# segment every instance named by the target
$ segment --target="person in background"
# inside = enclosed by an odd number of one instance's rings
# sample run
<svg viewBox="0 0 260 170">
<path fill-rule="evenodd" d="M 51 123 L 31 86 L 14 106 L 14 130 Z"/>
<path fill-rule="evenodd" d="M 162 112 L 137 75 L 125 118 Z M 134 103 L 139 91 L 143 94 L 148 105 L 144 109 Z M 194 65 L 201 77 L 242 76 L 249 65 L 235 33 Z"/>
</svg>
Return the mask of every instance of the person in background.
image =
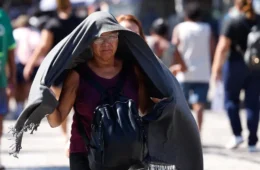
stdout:
<svg viewBox="0 0 260 170">
<path fill-rule="evenodd" d="M 73 29 L 77 27 L 81 21 L 81 20 L 74 15 L 72 13 L 72 8 L 71 4 L 69 0 L 56 0 L 57 6 L 57 16 L 55 16 L 48 21 L 45 25 L 45 26 L 41 32 L 41 43 L 37 46 L 35 50 L 31 56 L 29 61 L 26 65 L 23 72 L 25 80 L 28 80 L 30 76 L 35 68 L 37 62 L 41 56 L 45 56 L 54 46 L 70 33 Z M 57 99 L 59 98 L 61 90 L 63 77 L 68 73 L 64 72 L 57 81 L 56 81 L 52 87 Z M 67 120 L 63 120 L 65 121 L 61 125 L 63 133 L 67 141 Z"/>
<path fill-rule="evenodd" d="M 3 132 L 3 122 L 5 114 L 7 114 L 8 110 L 8 105 L 7 88 L 8 84 L 11 90 L 14 90 L 16 83 L 16 70 L 14 57 L 15 41 L 12 32 L 12 27 L 9 18 L 2 8 L 0 8 L 0 149 L 1 147 L 1 139 Z M 7 64 L 9 69 L 9 75 L 7 80 L 6 70 Z M 0 170 L 4 170 L 5 169 L 0 160 Z"/>
<path fill-rule="evenodd" d="M 162 18 L 157 18 L 152 24 L 151 31 L 150 29 L 151 36 L 147 36 L 146 39 L 148 44 L 158 58 L 160 58 L 165 65 L 169 68 L 175 76 L 176 72 L 181 71 L 185 72 L 186 70 L 186 66 L 184 62 L 180 56 L 178 52 L 178 50 L 175 50 L 175 46 L 167 39 L 169 28 L 167 21 L 166 21 Z"/>
<path fill-rule="evenodd" d="M 173 60 L 174 48 L 173 44 L 171 43 L 167 40 L 168 30 L 168 25 L 166 21 L 162 18 L 158 18 L 152 23 L 151 30 L 150 29 L 151 36 L 147 36 L 146 39 L 147 39 L 147 43 L 157 56 L 157 57 L 161 59 L 166 66 L 169 67 L 173 64 Z"/>
<path fill-rule="evenodd" d="M 121 15 L 117 17 L 117 20 L 120 25 L 134 32 L 139 35 L 145 40 L 145 36 L 143 31 L 141 23 L 135 16 L 128 14 L 124 15 Z"/>
<path fill-rule="evenodd" d="M 224 21 L 230 18 L 234 17 L 239 16 L 241 11 L 242 5 L 242 0 L 234 0 L 234 6 L 230 8 L 228 12 L 224 17 Z"/>
<path fill-rule="evenodd" d="M 28 96 L 30 87 L 35 75 L 36 75 L 37 70 L 43 59 L 43 57 L 40 57 L 37 61 L 35 65 L 34 69 L 28 80 L 25 80 L 23 74 L 24 68 L 25 66 L 28 62 L 29 58 L 32 54 L 33 51 L 39 43 L 40 41 L 40 33 L 37 29 L 30 26 L 29 23 L 29 17 L 25 15 L 21 15 L 15 20 L 13 24 L 15 28 L 13 32 L 14 37 L 17 45 L 17 47 L 15 51 L 16 69 L 17 70 L 16 74 L 17 78 L 17 84 L 15 96 L 17 107 L 16 105 L 16 110 L 14 116 L 16 120 L 24 108 L 24 104 Z"/>
<path fill-rule="evenodd" d="M 101 10 L 101 5 L 99 3 L 95 3 L 91 5 L 88 5 L 87 10 L 88 15 L 90 15 L 90 14 Z"/>
<path fill-rule="evenodd" d="M 213 56 L 214 47 L 213 46 L 213 37 L 211 31 L 210 25 L 206 23 L 201 22 L 201 15 L 202 13 L 198 3 L 189 3 L 185 8 L 185 21 L 177 25 L 173 30 L 172 43 L 176 45 L 179 52 L 187 67 L 187 72 L 179 71 L 176 76 L 176 77 L 181 84 L 185 95 L 188 101 L 197 115 L 198 128 L 201 132 L 202 127 L 203 115 L 204 108 L 207 101 L 207 94 L 209 86 L 210 73 L 211 65 L 211 56 Z"/>
<path fill-rule="evenodd" d="M 258 151 L 256 147 L 258 139 L 257 134 L 259 119 L 259 111 L 260 79 L 260 71 L 250 71 L 244 60 L 242 51 L 246 51 L 247 45 L 247 37 L 250 31 L 247 27 L 252 27 L 257 24 L 256 20 L 259 16 L 254 11 L 251 0 L 240 0 L 240 15 L 229 19 L 224 22 L 219 42 L 218 43 L 214 59 L 212 70 L 212 80 L 218 80 L 223 79 L 224 84 L 225 108 L 228 114 L 233 133 L 232 139 L 227 143 L 226 148 L 229 149 L 235 149 L 244 142 L 242 135 L 242 127 L 239 114 L 240 104 L 240 92 L 243 88 L 245 92 L 244 104 L 247 115 L 247 124 L 249 132 L 248 141 L 248 152 L 254 152 Z M 239 46 L 241 51 L 236 48 Z"/>
<path fill-rule="evenodd" d="M 148 36 L 145 36 L 143 31 L 141 23 L 135 16 L 128 14 L 124 15 L 121 15 L 117 17 L 117 22 L 118 20 L 119 24 L 128 29 L 136 33 L 146 40 L 149 46 L 153 49 L 153 47 L 152 38 Z M 170 69 L 173 74 L 180 70 L 185 71 L 186 67 L 185 64 L 178 54 L 174 55 L 176 56 L 174 60 L 175 64 L 176 65 L 171 65 Z M 165 27 L 165 24 L 162 24 L 159 26 L 156 25 L 158 24 L 154 24 L 154 27 L 160 27 L 160 28 L 156 28 L 157 30 L 161 28 L 160 26 L 164 27 Z M 161 39 L 166 39 L 165 36 L 166 36 L 165 33 Z M 155 50 L 154 52 L 158 57 L 158 55 Z M 162 28 L 164 30 L 165 32 L 165 28 Z M 156 39 L 158 40 L 158 35 Z M 159 52 L 159 49 L 156 51 Z M 174 57 L 173 55 L 172 57 Z"/>
</svg>

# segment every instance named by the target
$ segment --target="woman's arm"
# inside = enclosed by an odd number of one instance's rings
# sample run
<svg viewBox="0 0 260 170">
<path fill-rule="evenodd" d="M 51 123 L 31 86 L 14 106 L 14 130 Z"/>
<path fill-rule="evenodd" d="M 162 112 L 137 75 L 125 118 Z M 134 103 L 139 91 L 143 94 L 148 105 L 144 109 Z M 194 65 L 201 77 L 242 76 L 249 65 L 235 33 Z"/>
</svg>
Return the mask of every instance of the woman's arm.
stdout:
<svg viewBox="0 0 260 170">
<path fill-rule="evenodd" d="M 179 25 L 175 26 L 175 28 L 173 29 L 172 38 L 172 44 L 176 45 L 177 47 L 180 43 L 179 36 L 178 37 L 179 32 L 178 34 L 178 29 Z"/>
<path fill-rule="evenodd" d="M 79 83 L 79 77 L 78 73 L 73 70 L 69 72 L 67 77 L 63 85 L 60 98 L 58 107 L 56 108 L 54 112 L 47 116 L 48 121 L 51 127 L 54 127 L 52 128 L 59 126 L 65 119 L 67 117 L 73 106 L 75 101 L 78 87 Z"/>
<path fill-rule="evenodd" d="M 171 72 L 175 75 L 179 72 L 185 72 L 187 71 L 187 67 L 178 49 L 178 47 L 180 43 L 178 32 L 178 25 L 174 28 L 172 38 L 172 44 L 176 45 L 175 46 L 175 50 L 173 56 L 174 59 L 172 60 L 174 61 L 172 66 L 169 67 L 171 68 L 169 68 Z"/>
<path fill-rule="evenodd" d="M 24 73 L 23 74 L 25 79 L 28 80 L 35 66 L 35 64 L 40 57 L 43 56 L 47 55 L 47 54 L 50 50 L 52 46 L 53 42 L 53 36 L 54 36 L 52 32 L 48 30 L 43 30 L 41 33 L 41 43 L 37 46 L 29 60 L 24 69 Z"/>
<path fill-rule="evenodd" d="M 231 44 L 231 40 L 227 37 L 222 35 L 219 40 L 216 50 L 213 63 L 212 70 L 212 76 L 213 80 L 220 80 L 221 78 L 222 68 L 224 63 L 225 63 L 227 56 L 227 52 L 229 51 Z"/>
<path fill-rule="evenodd" d="M 210 41 L 210 49 L 211 63 L 210 61 L 211 65 L 213 64 L 214 56 L 216 48 L 216 41 L 212 31 L 211 30 Z"/>
<path fill-rule="evenodd" d="M 177 75 L 178 72 L 185 72 L 187 71 L 187 67 L 178 50 L 177 48 L 177 46 L 173 55 L 174 60 L 173 65 L 171 65 L 169 69 L 172 73 L 172 74 Z"/>
</svg>

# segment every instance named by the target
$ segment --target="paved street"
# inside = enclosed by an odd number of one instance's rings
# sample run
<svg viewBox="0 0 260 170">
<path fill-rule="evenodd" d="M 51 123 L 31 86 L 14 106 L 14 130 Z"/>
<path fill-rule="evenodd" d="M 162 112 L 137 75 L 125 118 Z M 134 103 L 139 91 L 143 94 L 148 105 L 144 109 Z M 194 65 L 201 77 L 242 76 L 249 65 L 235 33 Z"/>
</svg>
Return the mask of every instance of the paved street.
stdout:
<svg viewBox="0 0 260 170">
<path fill-rule="evenodd" d="M 23 148 L 19 156 L 19 159 L 14 158 L 8 154 L 8 149 L 11 144 L 11 140 L 7 140 L 12 136 L 6 132 L 8 132 L 8 128 L 15 123 L 12 121 L 6 121 L 4 125 L 5 129 L 2 144 L 2 162 L 7 168 L 7 170 L 68 170 L 68 159 L 65 155 L 65 142 L 63 137 L 62 137 L 60 128 L 51 129 L 45 119 L 37 131 L 34 135 L 25 134 L 23 142 Z M 228 151 L 223 147 L 230 137 L 230 129 L 225 113 L 215 113 L 207 111 L 205 115 L 205 122 L 203 128 L 202 136 L 204 155 L 205 170 L 260 170 L 260 153 L 248 153 L 246 142 L 238 149 L 234 151 Z M 242 113 L 244 128 L 245 126 L 245 115 Z M 246 138 L 248 132 L 245 130 L 243 134 Z"/>
</svg>

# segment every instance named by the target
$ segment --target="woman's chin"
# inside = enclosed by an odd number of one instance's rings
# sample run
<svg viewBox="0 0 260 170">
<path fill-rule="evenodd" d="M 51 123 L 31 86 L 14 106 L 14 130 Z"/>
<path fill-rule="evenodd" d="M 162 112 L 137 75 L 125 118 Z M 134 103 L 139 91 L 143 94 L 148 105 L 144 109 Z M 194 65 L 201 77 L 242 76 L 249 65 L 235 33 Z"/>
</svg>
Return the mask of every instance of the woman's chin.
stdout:
<svg viewBox="0 0 260 170">
<path fill-rule="evenodd" d="M 102 55 L 102 57 L 100 59 L 104 61 L 108 61 L 114 58 L 114 55 L 110 55 L 112 54 L 108 55 Z"/>
</svg>

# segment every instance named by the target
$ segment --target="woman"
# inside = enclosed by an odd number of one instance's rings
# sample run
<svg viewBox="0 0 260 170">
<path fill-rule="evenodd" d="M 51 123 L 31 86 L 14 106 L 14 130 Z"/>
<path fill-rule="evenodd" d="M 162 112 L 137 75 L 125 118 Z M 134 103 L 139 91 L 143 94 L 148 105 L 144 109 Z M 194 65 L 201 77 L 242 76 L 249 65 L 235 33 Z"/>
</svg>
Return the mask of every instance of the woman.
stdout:
<svg viewBox="0 0 260 170">
<path fill-rule="evenodd" d="M 41 63 L 43 59 L 43 57 L 39 58 L 35 64 L 35 69 L 34 67 L 33 73 L 28 80 L 25 80 L 23 74 L 24 69 L 26 64 L 29 62 L 29 58 L 35 48 L 40 41 L 40 34 L 38 30 L 34 28 L 29 25 L 29 17 L 25 15 L 21 15 L 15 20 L 14 24 L 15 28 L 13 32 L 15 40 L 17 43 L 17 47 L 15 51 L 17 74 L 16 72 L 17 80 L 17 84 L 15 96 L 16 102 L 16 110 L 14 115 L 14 119 L 17 119 L 22 111 L 24 107 L 25 101 L 26 101 L 29 94 L 29 90 L 32 82 L 35 76 L 39 66 Z"/>
<path fill-rule="evenodd" d="M 87 169 L 88 165 L 86 157 L 86 151 L 85 146 L 77 130 L 77 113 L 79 113 L 87 134 L 89 134 L 93 112 L 93 108 L 95 108 L 99 99 L 98 95 L 92 88 L 98 86 L 91 86 L 82 80 L 85 75 L 91 75 L 91 80 L 97 80 L 104 83 L 101 85 L 106 86 L 113 85 L 117 79 L 126 78 L 123 88 L 123 91 L 127 97 L 132 99 L 136 102 L 144 120 L 150 125 L 146 126 L 147 134 L 147 148 L 148 152 L 144 160 L 149 163 L 157 163 L 165 165 L 169 168 L 188 169 L 203 170 L 202 154 L 198 132 L 196 124 L 186 103 L 183 95 L 176 80 L 165 66 L 159 62 L 144 40 L 134 33 L 119 25 L 113 16 L 106 12 L 97 12 L 92 14 L 84 21 L 68 36 L 59 43 L 48 55 L 41 66 L 38 72 L 31 91 L 34 96 L 28 99 L 30 103 L 18 120 L 13 130 L 16 140 L 16 145 L 14 146 L 12 154 L 16 155 L 21 149 L 21 141 L 23 132 L 27 130 L 35 130 L 38 126 L 42 118 L 47 115 L 49 123 L 53 127 L 59 126 L 67 116 L 70 109 L 74 106 L 78 112 L 74 115 L 73 119 L 71 143 L 71 154 L 70 159 L 71 165 L 71 169 Z M 49 87 L 64 69 L 69 69 L 70 71 L 64 83 L 60 99 L 58 103 Z M 153 103 L 149 97 L 157 98 L 158 103 Z M 118 76 L 124 73 L 128 74 L 124 76 Z M 93 154 L 88 151 L 88 155 Z M 113 157 L 113 152 L 109 153 Z M 89 164 L 93 163 L 90 159 Z M 137 67 L 134 71 L 131 70 Z"/>
<path fill-rule="evenodd" d="M 157 18 L 152 24 L 151 30 L 150 31 L 151 35 L 147 40 L 148 44 L 150 47 L 154 52 L 170 70 L 175 76 L 178 72 L 185 72 L 187 68 L 184 62 L 175 46 L 170 42 L 167 39 L 169 27 L 167 21 L 162 18 Z"/>
<path fill-rule="evenodd" d="M 87 129 L 87 133 L 91 133 L 90 132 L 90 125 L 87 123 L 92 121 L 94 111 L 100 101 L 99 93 L 87 82 L 80 76 L 79 72 L 72 70 L 68 75 L 64 83 L 59 104 L 55 111 L 47 117 L 51 127 L 56 127 L 60 125 L 65 119 L 74 105 L 74 110 L 78 110 L 76 114 L 80 114 L 81 116 L 85 117 L 86 122 L 84 123 L 85 127 L 89 127 L 89 129 Z M 87 69 L 81 69 L 82 73 L 89 71 L 93 78 L 101 84 L 106 88 L 114 86 L 120 77 L 118 75 L 122 72 L 123 68 L 123 62 L 120 58 L 116 58 L 115 55 L 117 49 L 118 41 L 118 32 L 104 32 L 100 37 L 93 41 L 91 48 L 93 54 L 93 58 L 87 61 L 87 64 L 82 67 L 87 67 Z M 72 126 L 72 132 L 70 150 L 70 155 L 71 169 L 79 169 L 78 165 L 80 160 L 84 160 L 86 153 L 85 145 L 77 129 L 77 124 L 75 118 L 74 118 Z M 134 72 L 128 72 L 128 77 L 123 88 L 123 91 L 126 96 L 132 99 L 143 109 L 142 102 L 138 102 L 138 98 L 143 96 L 138 96 L 138 86 L 136 78 Z M 88 165 L 86 164 L 81 166 L 83 170 Z M 88 97 L 84 99 L 84 95 L 88 95 Z M 145 91 L 145 89 L 139 89 L 141 91 Z M 145 100 L 150 100 L 146 96 Z"/>
<path fill-rule="evenodd" d="M 201 22 L 202 15 L 202 11 L 198 2 L 191 2 L 186 5 L 185 10 L 185 21 L 179 24 L 174 28 L 173 32 L 172 41 L 177 47 L 179 52 L 187 66 L 187 72 L 179 71 L 176 76 L 176 77 L 181 84 L 187 101 L 191 104 L 194 111 L 196 115 L 199 129 L 201 131 L 203 123 L 204 108 L 207 103 L 207 95 L 209 86 L 211 57 L 214 51 L 213 40 L 210 25 L 206 23 Z"/>
<path fill-rule="evenodd" d="M 225 96 L 225 108 L 228 114 L 233 133 L 233 139 L 225 146 L 229 149 L 235 149 L 244 141 L 242 135 L 242 128 L 239 115 L 240 101 L 240 92 L 243 88 L 245 91 L 245 97 L 244 102 L 247 115 L 247 125 L 249 130 L 248 147 L 249 152 L 253 152 L 257 151 L 256 146 L 258 140 L 257 133 L 259 118 L 259 110 L 260 78 L 260 71 L 250 71 L 246 65 L 243 58 L 243 54 L 247 47 L 247 38 L 251 27 L 257 24 L 256 19 L 258 17 L 254 12 L 251 0 L 237 0 L 237 4 L 239 5 L 240 15 L 236 17 L 232 17 L 226 20 L 223 26 L 222 31 L 215 55 L 212 71 L 214 81 L 215 80 L 223 79 Z M 226 54 L 230 50 L 229 56 Z M 240 52 L 237 47 L 241 48 Z"/>
</svg>

